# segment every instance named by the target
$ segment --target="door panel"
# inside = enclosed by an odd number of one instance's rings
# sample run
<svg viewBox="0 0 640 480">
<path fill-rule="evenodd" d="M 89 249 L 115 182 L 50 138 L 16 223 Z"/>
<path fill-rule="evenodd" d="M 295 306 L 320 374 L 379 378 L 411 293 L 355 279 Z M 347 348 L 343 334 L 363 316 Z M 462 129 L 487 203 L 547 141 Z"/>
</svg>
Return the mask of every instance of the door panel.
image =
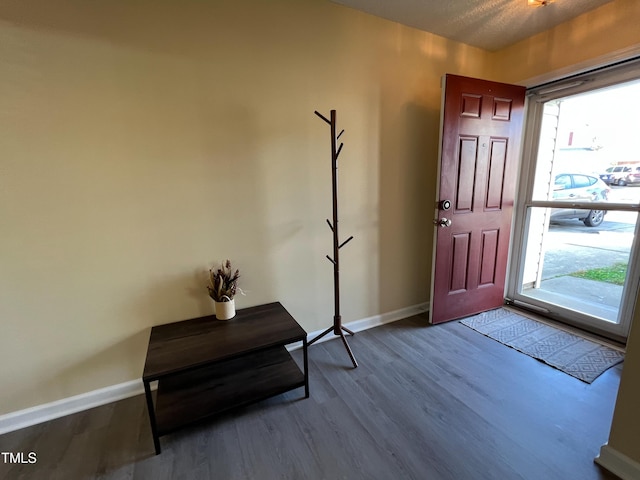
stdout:
<svg viewBox="0 0 640 480">
<path fill-rule="evenodd" d="M 489 171 L 489 178 L 487 190 L 487 197 L 486 208 L 500 210 L 502 205 L 504 178 L 507 156 L 506 158 L 507 148 L 507 139 L 492 139 L 491 144 L 491 153 Z"/>
<path fill-rule="evenodd" d="M 466 233 L 452 235 L 451 280 L 450 292 L 456 293 L 465 291 L 467 288 L 467 270 L 470 242 L 470 235 Z"/>
<path fill-rule="evenodd" d="M 455 200 L 456 210 L 459 213 L 471 211 L 473 206 L 474 191 L 476 172 L 476 165 L 478 154 L 478 137 L 460 137 L 460 152 L 458 158 L 458 180 L 454 196 Z"/>
<path fill-rule="evenodd" d="M 482 231 L 482 246 L 481 269 L 479 285 L 481 287 L 482 286 L 495 284 L 495 267 L 497 263 L 499 232 L 498 230 Z"/>
<path fill-rule="evenodd" d="M 446 75 L 445 82 L 438 204 L 450 199 L 452 209 L 438 210 L 436 220 L 441 220 L 441 225 L 435 227 L 434 255 L 430 317 L 432 323 L 439 323 L 497 307 L 503 304 L 505 278 L 517 166 L 520 142 L 525 88 L 452 75 Z M 448 227 L 445 218 L 452 221 Z"/>
</svg>

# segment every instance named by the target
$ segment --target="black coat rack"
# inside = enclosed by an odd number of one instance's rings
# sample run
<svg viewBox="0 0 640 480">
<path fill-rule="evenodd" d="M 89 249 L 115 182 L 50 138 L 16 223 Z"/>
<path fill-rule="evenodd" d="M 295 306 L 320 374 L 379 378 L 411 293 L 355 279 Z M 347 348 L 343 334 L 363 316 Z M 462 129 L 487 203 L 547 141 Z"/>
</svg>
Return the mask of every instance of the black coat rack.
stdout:
<svg viewBox="0 0 640 480">
<path fill-rule="evenodd" d="M 351 350 L 344 333 L 345 332 L 353 336 L 353 332 L 342 325 L 340 310 L 339 253 L 340 249 L 354 238 L 351 236 L 343 242 L 339 244 L 338 227 L 338 209 L 337 186 L 337 160 L 344 144 L 337 145 L 337 141 L 344 132 L 344 129 L 336 136 L 336 110 L 331 110 L 330 115 L 330 120 L 325 117 L 317 111 L 313 112 L 330 125 L 331 137 L 332 177 L 333 211 L 333 223 L 328 219 L 326 220 L 333 234 L 333 257 L 327 255 L 327 259 L 333 264 L 334 272 L 334 318 L 333 325 L 309 342 L 309 346 L 332 331 L 336 335 L 340 336 L 353 364 L 354 368 L 358 366 L 357 362 Z"/>
</svg>

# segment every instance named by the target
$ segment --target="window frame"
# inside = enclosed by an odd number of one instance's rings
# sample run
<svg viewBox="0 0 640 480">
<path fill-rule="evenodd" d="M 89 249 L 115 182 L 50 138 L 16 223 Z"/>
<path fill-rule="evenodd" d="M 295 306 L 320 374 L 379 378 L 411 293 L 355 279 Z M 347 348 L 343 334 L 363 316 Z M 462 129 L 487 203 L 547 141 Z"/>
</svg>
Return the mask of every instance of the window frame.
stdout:
<svg viewBox="0 0 640 480">
<path fill-rule="evenodd" d="M 571 208 L 608 211 L 613 210 L 634 212 L 638 214 L 634 238 L 629 260 L 629 271 L 623 293 L 618 317 L 619 322 L 603 329 L 601 325 L 602 320 L 583 313 L 553 305 L 551 310 L 527 297 L 518 293 L 522 282 L 528 234 L 529 214 L 532 208 L 567 208 L 567 201 L 533 200 L 533 191 L 544 106 L 547 102 L 632 81 L 640 81 L 640 56 L 624 62 L 528 89 L 518 185 L 518 192 L 514 209 L 513 233 L 511 243 L 508 275 L 506 289 L 506 300 L 522 307 L 541 312 L 552 318 L 599 333 L 620 342 L 625 342 L 632 322 L 640 284 L 640 249 L 637 244 L 640 233 L 640 204 L 600 202 L 571 202 Z"/>
</svg>

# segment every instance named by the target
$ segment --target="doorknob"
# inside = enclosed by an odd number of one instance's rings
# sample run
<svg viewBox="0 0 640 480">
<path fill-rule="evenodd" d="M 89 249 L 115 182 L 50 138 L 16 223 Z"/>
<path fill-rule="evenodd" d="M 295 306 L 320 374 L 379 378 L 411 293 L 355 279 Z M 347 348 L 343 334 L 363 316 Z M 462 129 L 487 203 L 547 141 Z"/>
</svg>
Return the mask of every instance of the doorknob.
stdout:
<svg viewBox="0 0 640 480">
<path fill-rule="evenodd" d="M 452 220 L 443 217 L 442 219 L 436 220 L 433 221 L 434 225 L 437 225 L 443 227 L 450 227 L 452 223 Z"/>
</svg>

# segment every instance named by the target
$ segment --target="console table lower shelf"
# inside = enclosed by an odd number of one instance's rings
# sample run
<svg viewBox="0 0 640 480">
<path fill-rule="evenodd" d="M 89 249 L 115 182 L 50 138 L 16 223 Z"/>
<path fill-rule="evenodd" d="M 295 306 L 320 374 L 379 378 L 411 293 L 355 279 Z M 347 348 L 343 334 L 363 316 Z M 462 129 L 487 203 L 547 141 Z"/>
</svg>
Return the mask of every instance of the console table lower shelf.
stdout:
<svg viewBox="0 0 640 480">
<path fill-rule="evenodd" d="M 159 437 L 208 419 L 227 410 L 257 402 L 299 387 L 305 387 L 305 397 L 309 398 L 307 346 L 306 333 L 279 303 L 238 310 L 238 318 L 226 323 L 207 317 L 153 327 L 151 335 L 143 379 L 156 455 L 161 452 Z M 303 346 L 303 370 L 299 367 L 286 348 L 287 344 L 302 340 Z M 154 381 L 158 382 L 155 404 L 152 397 L 150 385 Z M 261 319 L 259 326 L 251 324 Z"/>
<path fill-rule="evenodd" d="M 305 377 L 285 347 L 276 347 L 188 372 L 159 381 L 156 400 L 156 417 L 158 432 L 160 436 L 170 433 L 182 427 L 206 419 L 229 409 L 246 405 L 283 393 L 292 389 L 305 386 Z"/>
</svg>

